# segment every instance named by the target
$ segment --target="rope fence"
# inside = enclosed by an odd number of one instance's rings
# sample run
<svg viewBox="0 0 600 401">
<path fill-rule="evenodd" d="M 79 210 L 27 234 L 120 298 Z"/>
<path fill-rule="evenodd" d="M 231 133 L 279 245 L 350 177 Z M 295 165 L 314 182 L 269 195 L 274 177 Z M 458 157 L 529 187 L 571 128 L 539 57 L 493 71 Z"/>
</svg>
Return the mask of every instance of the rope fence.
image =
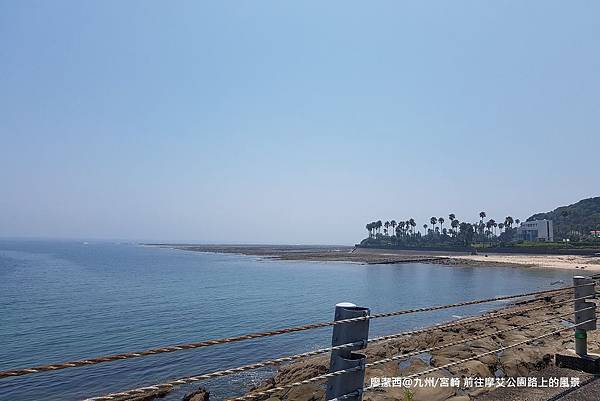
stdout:
<svg viewBox="0 0 600 401">
<path fill-rule="evenodd" d="M 471 361 L 476 360 L 489 355 L 494 355 L 509 349 L 517 347 L 522 345 L 526 345 L 540 340 L 575 328 L 589 323 L 595 321 L 595 319 L 576 324 L 538 336 L 534 338 L 516 343 L 472 356 L 473 357 L 466 358 L 422 371 L 402 378 L 405 379 L 414 379 L 421 376 L 450 368 Z M 357 395 L 356 391 L 346 395 L 326 400 L 329 401 L 341 401 L 346 400 Z M 396 360 L 395 358 L 390 358 L 378 361 L 371 364 L 367 364 L 367 367 L 390 362 Z M 385 388 L 371 386 L 367 386 L 361 392 L 371 391 L 375 389 L 383 389 Z M 227 401 L 234 401 L 243 400 L 243 397 L 238 397 Z M 420 353 L 429 352 L 426 350 L 418 352 Z M 438 347 L 433 347 L 429 350 L 434 350 Z M 455 345 L 459 345 L 456 343 L 447 346 Z"/>
<path fill-rule="evenodd" d="M 352 304 L 340 304 L 336 306 L 336 316 L 334 320 L 236 336 L 168 346 L 139 351 L 32 367 L 0 371 L 0 379 L 129 359 L 225 344 L 333 326 L 333 345 L 329 347 L 197 375 L 175 379 L 149 386 L 88 398 L 84 401 L 122 401 L 159 392 L 169 391 L 179 386 L 240 373 L 269 366 L 274 366 L 304 358 L 331 353 L 331 365 L 328 373 L 229 399 L 228 401 L 248 401 L 329 379 L 327 399 L 333 401 L 347 399 L 362 400 L 362 391 L 372 391 L 374 387 L 364 387 L 364 374 L 366 369 L 418 355 L 491 337 L 537 325 L 542 325 L 557 319 L 573 315 L 573 311 L 490 333 L 466 337 L 460 340 L 381 359 L 366 364 L 365 355 L 355 354 L 363 358 L 352 365 L 334 365 L 334 361 L 341 356 L 349 357 L 354 351 L 366 348 L 368 344 L 374 344 L 395 339 L 512 316 L 524 315 L 533 311 L 575 303 L 575 324 L 537 337 L 445 365 L 429 369 L 410 376 L 411 378 L 430 373 L 522 345 L 569 330 L 595 329 L 595 304 L 585 301 L 595 297 L 595 281 L 581 277 L 579 281 L 574 279 L 575 285 L 561 288 L 439 305 L 372 314 L 367 308 L 356 307 Z M 492 311 L 483 316 L 473 316 L 456 321 L 368 339 L 369 322 L 374 319 L 400 316 L 410 314 L 436 311 L 521 298 L 560 295 L 574 289 L 574 298 L 551 302 L 548 298 L 544 304 L 526 308 L 518 307 L 507 312 Z M 357 371 L 360 375 L 354 374 L 352 386 L 340 393 L 338 380 L 345 380 Z M 356 391 L 348 393 L 348 389 L 353 387 Z M 586 316 L 586 321 L 582 322 L 582 316 Z M 589 328 L 593 321 L 594 328 Z"/>
<path fill-rule="evenodd" d="M 262 332 L 253 333 L 237 336 L 162 347 L 141 351 L 124 353 L 73 361 L 10 370 L 0 371 L 0 379 L 31 374 L 92 365 L 103 363 L 142 357 L 212 346 L 292 333 L 373 319 L 399 316 L 407 314 L 427 312 L 507 300 L 543 295 L 575 289 L 579 286 L 572 286 L 558 289 L 546 290 L 514 295 L 496 297 L 428 307 L 401 310 L 348 319 L 310 324 Z"/>
<path fill-rule="evenodd" d="M 450 347 L 463 344 L 485 338 L 496 336 L 496 335 L 522 329 L 536 324 L 540 324 L 568 316 L 572 315 L 573 311 L 569 313 L 541 320 L 528 323 L 523 325 L 502 330 L 491 333 L 471 337 L 458 341 L 449 343 L 439 346 L 427 348 L 396 356 L 379 360 L 365 365 L 365 368 L 373 367 L 388 363 L 405 359 L 422 354 L 444 349 Z M 313 378 L 276 387 L 263 391 L 249 394 L 239 397 L 229 399 L 228 401 L 246 401 L 269 395 L 303 385 L 312 383 L 362 369 L 362 366 L 357 368 L 341 370 L 313 377 Z M 559 330 L 558 332 L 574 329 L 575 325 Z M 462 363 L 472 359 L 466 359 L 454 363 L 456 364 Z M 481 354 L 480 356 L 488 355 L 495 352 L 491 350 L 489 353 Z M 538 338 L 535 338 L 527 341 L 533 341 Z M 436 367 L 433 371 L 440 370 Z M 510 348 L 519 344 L 508 347 Z"/>
<path fill-rule="evenodd" d="M 298 354 L 259 362 L 230 369 L 221 370 L 200 375 L 174 380 L 170 382 L 149 386 L 87 399 L 85 401 L 111 401 L 134 396 L 138 396 L 154 392 L 160 390 L 169 389 L 179 385 L 194 383 L 200 381 L 217 378 L 265 367 L 278 365 L 283 363 L 292 362 L 299 359 L 320 355 L 336 350 L 351 348 L 362 345 L 363 341 L 359 341 L 351 343 L 343 344 L 338 346 L 323 348 Z M 368 344 L 373 344 L 408 336 L 430 332 L 454 327 L 465 326 L 474 323 L 482 322 L 505 317 L 521 315 L 530 312 L 546 308 L 550 306 L 554 307 L 574 302 L 575 301 L 589 298 L 588 296 L 570 300 L 556 302 L 549 305 L 543 305 L 509 312 L 499 313 L 494 313 L 487 316 L 464 319 L 460 321 L 437 325 L 427 328 L 402 332 L 395 334 L 378 337 L 368 340 Z"/>
</svg>

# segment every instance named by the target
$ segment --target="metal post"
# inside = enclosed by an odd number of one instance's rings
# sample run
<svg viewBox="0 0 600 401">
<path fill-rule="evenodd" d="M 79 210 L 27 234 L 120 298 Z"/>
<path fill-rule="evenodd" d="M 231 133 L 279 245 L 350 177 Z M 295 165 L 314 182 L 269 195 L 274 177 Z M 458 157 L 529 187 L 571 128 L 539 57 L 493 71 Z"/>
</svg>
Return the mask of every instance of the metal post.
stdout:
<svg viewBox="0 0 600 401">
<path fill-rule="evenodd" d="M 583 300 L 577 300 L 574 302 L 575 318 L 575 325 L 590 320 L 594 321 L 578 326 L 575 330 L 575 351 L 578 356 L 587 356 L 587 331 L 596 329 L 595 313 L 595 309 L 589 309 L 595 307 L 595 303 L 587 300 L 590 299 L 595 298 L 595 283 L 591 278 L 582 276 L 573 276 L 574 288 L 574 298 L 576 299 L 584 297 L 590 297 Z"/>
<path fill-rule="evenodd" d="M 333 327 L 332 344 L 333 347 L 340 345 L 357 342 L 362 342 L 361 344 L 354 346 L 332 351 L 331 355 L 329 372 L 332 372 L 359 367 L 361 369 L 330 378 L 327 385 L 326 398 L 328 400 L 349 394 L 356 393 L 356 396 L 351 396 L 344 399 L 352 401 L 361 401 L 365 372 L 366 356 L 362 354 L 353 352 L 354 351 L 366 348 L 368 339 L 369 323 L 369 319 L 360 320 L 360 321 L 338 324 Z M 354 304 L 345 302 L 336 305 L 335 312 L 335 321 L 369 316 L 370 312 L 369 308 L 358 307 Z"/>
</svg>

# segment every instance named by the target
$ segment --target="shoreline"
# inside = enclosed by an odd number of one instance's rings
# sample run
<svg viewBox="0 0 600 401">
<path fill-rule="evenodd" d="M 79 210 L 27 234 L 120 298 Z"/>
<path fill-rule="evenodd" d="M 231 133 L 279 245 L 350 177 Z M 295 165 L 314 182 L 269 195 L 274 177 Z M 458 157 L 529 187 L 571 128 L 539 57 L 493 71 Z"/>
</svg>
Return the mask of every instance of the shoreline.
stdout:
<svg viewBox="0 0 600 401">
<path fill-rule="evenodd" d="M 393 362 L 368 369 L 365 378 L 366 386 L 373 377 L 402 377 L 526 340 L 563 328 L 567 322 L 573 323 L 572 315 L 556 318 L 572 311 L 572 303 L 556 305 L 556 303 L 572 298 L 571 291 L 498 305 L 492 310 L 472 316 L 461 316 L 458 309 L 456 318 L 439 324 L 459 322 L 473 318 L 513 312 L 527 308 L 545 305 L 543 309 L 507 316 L 494 316 L 491 320 L 470 322 L 464 325 L 442 328 L 433 325 L 420 328 L 417 334 L 369 345 L 364 351 L 369 362 L 468 339 L 474 335 L 489 334 L 489 337 L 412 357 L 400 363 Z M 355 248 L 350 246 L 325 247 L 309 246 L 272 246 L 155 244 L 151 246 L 187 251 L 228 254 L 262 258 L 267 260 L 356 263 L 368 264 L 435 263 L 454 267 L 486 267 L 503 266 L 542 269 L 549 268 L 570 269 L 575 273 L 594 274 L 593 268 L 582 271 L 568 264 L 581 257 L 562 256 L 530 255 L 473 255 L 462 253 L 450 255 L 446 252 L 397 251 Z M 566 376 L 577 376 L 584 380 L 587 376 L 574 371 L 563 371 L 553 365 L 554 353 L 563 353 L 575 346 L 571 329 L 551 337 L 495 355 L 489 355 L 430 375 L 429 377 L 494 377 L 499 374 L 504 377 L 550 376 L 560 371 Z M 253 387 L 248 388 L 246 392 L 264 391 L 326 373 L 329 366 L 329 355 L 306 358 L 279 366 L 273 375 Z M 414 401 L 449 401 L 486 400 L 491 396 L 496 400 L 506 401 L 514 399 L 514 395 L 502 395 L 506 389 L 459 388 L 414 388 Z M 324 399 L 324 383 L 320 382 L 257 398 L 257 401 L 312 401 Z M 364 393 L 364 401 L 405 400 L 406 395 L 400 387 Z M 600 352 L 600 332 L 591 331 L 588 338 L 589 352 Z M 524 328 L 494 335 L 498 330 L 504 330 L 555 317 L 556 319 Z M 537 389 L 522 389 L 519 395 L 525 397 Z M 590 257 L 580 259 L 591 265 Z"/>
<path fill-rule="evenodd" d="M 499 316 L 486 321 L 477 322 L 446 328 L 438 328 L 434 325 L 415 335 L 397 338 L 369 346 L 361 352 L 366 354 L 367 360 L 374 361 L 437 346 L 444 343 L 461 341 L 473 335 L 490 334 L 488 338 L 478 339 L 464 345 L 459 345 L 407 358 L 401 362 L 392 362 L 367 369 L 364 385 L 369 386 L 372 377 L 402 377 L 522 341 L 565 327 L 565 322 L 572 322 L 572 316 L 552 320 L 546 323 L 506 332 L 496 336 L 494 332 L 565 314 L 572 310 L 571 303 L 554 305 L 573 296 L 569 292 L 562 294 L 543 296 L 528 300 L 518 301 L 479 315 L 455 319 L 451 323 L 502 313 L 509 313 L 543 305 L 548 307 L 509 316 Z M 501 377 L 524 377 L 544 374 L 548 370 L 556 369 L 553 364 L 554 354 L 575 347 L 572 332 L 568 330 L 543 340 L 539 340 L 535 345 L 527 345 L 512 349 L 496 355 L 489 355 L 423 377 L 494 377 L 500 372 Z M 325 355 L 306 359 L 280 366 L 275 375 L 258 386 L 249 389 L 249 393 L 266 390 L 326 373 L 329 365 L 329 356 Z M 485 398 L 492 394 L 502 395 L 502 389 L 432 387 L 413 389 L 414 401 L 454 401 Z M 257 398 L 257 400 L 280 401 L 288 400 L 309 401 L 324 399 L 324 383 L 315 383 Z M 403 388 L 388 388 L 364 393 L 364 401 L 405 400 L 405 394 Z M 600 348 L 600 334 L 596 331 L 591 331 L 588 338 L 589 352 L 598 352 Z M 586 378 L 586 373 L 565 370 L 565 375 Z M 530 392 L 535 392 L 535 388 L 525 388 L 518 394 L 524 396 Z M 513 400 L 515 396 L 501 399 Z"/>
<path fill-rule="evenodd" d="M 273 245 L 203 245 L 181 244 L 143 244 L 147 246 L 154 246 L 187 251 L 253 256 L 268 259 L 294 261 L 334 262 L 349 262 L 369 265 L 376 264 L 429 263 L 460 267 L 514 267 L 558 269 L 596 273 L 600 272 L 600 257 L 594 256 L 570 255 L 546 255 L 530 254 L 482 253 L 475 255 L 465 252 L 394 250 L 387 249 L 357 248 L 350 246 L 295 246 Z"/>
</svg>

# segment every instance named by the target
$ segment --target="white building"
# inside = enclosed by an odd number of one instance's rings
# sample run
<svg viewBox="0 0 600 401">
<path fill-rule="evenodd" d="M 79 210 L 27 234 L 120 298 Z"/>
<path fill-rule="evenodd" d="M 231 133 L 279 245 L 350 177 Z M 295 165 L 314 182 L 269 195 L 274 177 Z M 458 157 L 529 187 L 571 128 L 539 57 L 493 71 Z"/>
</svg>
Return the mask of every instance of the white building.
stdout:
<svg viewBox="0 0 600 401">
<path fill-rule="evenodd" d="M 517 234 L 520 239 L 530 241 L 554 241 L 553 230 L 553 222 L 550 220 L 543 219 L 545 220 L 539 220 L 529 221 L 523 222 L 517 230 Z"/>
</svg>

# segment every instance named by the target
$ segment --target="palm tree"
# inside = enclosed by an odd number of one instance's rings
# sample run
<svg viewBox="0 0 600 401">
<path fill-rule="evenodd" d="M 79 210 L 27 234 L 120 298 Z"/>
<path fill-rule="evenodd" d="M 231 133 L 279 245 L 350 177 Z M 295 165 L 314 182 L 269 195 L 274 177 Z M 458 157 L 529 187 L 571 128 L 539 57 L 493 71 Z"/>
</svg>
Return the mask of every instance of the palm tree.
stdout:
<svg viewBox="0 0 600 401">
<path fill-rule="evenodd" d="M 459 224 L 460 236 L 464 242 L 465 246 L 469 246 L 472 244 L 474 232 L 474 226 L 469 223 L 463 222 Z"/>
<path fill-rule="evenodd" d="M 509 228 L 512 228 L 512 225 L 514 222 L 513 218 L 511 216 L 507 216 L 505 219 L 504 225 Z"/>
<path fill-rule="evenodd" d="M 486 222 L 485 226 L 487 230 L 486 229 L 486 234 L 492 233 L 491 232 L 491 228 L 493 227 L 494 221 L 491 219 Z"/>
<path fill-rule="evenodd" d="M 459 227 L 460 223 L 458 219 L 453 219 L 451 223 L 451 225 L 453 229 L 453 238 L 457 233 L 457 228 Z"/>
<path fill-rule="evenodd" d="M 424 232 L 425 236 L 426 235 L 428 234 L 427 230 L 428 226 L 427 224 L 423 224 Z"/>
<path fill-rule="evenodd" d="M 435 225 L 436 225 L 438 220 L 437 219 L 436 217 L 432 217 L 430 218 L 430 222 L 432 225 L 432 229 L 436 230 L 435 229 Z"/>
<path fill-rule="evenodd" d="M 443 224 L 445 221 L 446 220 L 442 217 L 440 217 L 439 216 L 438 221 L 440 225 L 440 231 L 444 232 L 443 231 Z"/>
<path fill-rule="evenodd" d="M 400 221 L 398 224 L 398 226 L 400 230 L 402 233 L 403 235 L 404 233 L 405 222 L 404 221 Z"/>
<path fill-rule="evenodd" d="M 450 213 L 449 215 L 449 219 L 451 222 L 456 219 L 456 217 L 454 213 Z"/>
<path fill-rule="evenodd" d="M 385 231 L 384 229 L 384 234 L 387 235 L 388 229 L 390 227 L 390 223 L 391 222 L 387 221 L 384 223 Z"/>
<path fill-rule="evenodd" d="M 391 220 L 390 225 L 392 228 L 392 232 L 395 232 L 395 227 L 396 229 L 397 224 L 395 220 Z"/>
<path fill-rule="evenodd" d="M 374 224 L 376 224 L 376 228 L 378 232 L 379 234 L 380 232 L 380 230 L 382 226 L 382 222 L 383 221 L 379 220 Z"/>
<path fill-rule="evenodd" d="M 483 235 L 485 228 L 486 225 L 485 224 L 482 219 L 478 224 L 478 229 L 479 233 Z"/>
<path fill-rule="evenodd" d="M 503 231 L 501 230 L 505 227 L 505 223 L 499 223 L 498 226 L 500 230 L 501 233 Z"/>
<path fill-rule="evenodd" d="M 516 219 L 515 222 L 516 225 L 519 226 L 521 221 L 519 220 L 521 219 Z"/>
<path fill-rule="evenodd" d="M 486 216 L 486 212 L 485 211 L 481 211 L 479 214 L 480 218 L 481 218 L 481 222 L 483 222 L 483 220 Z"/>
<path fill-rule="evenodd" d="M 372 236 L 372 235 L 371 231 L 373 227 L 372 228 L 372 223 L 367 223 L 369 224 L 366 224 L 365 228 L 367 229 L 369 234 L 369 238 L 373 237 Z"/>
<path fill-rule="evenodd" d="M 414 235 L 414 226 L 415 228 L 417 224 L 416 223 L 414 219 L 412 218 L 410 218 L 409 221 L 409 223 L 412 229 Z"/>
</svg>

